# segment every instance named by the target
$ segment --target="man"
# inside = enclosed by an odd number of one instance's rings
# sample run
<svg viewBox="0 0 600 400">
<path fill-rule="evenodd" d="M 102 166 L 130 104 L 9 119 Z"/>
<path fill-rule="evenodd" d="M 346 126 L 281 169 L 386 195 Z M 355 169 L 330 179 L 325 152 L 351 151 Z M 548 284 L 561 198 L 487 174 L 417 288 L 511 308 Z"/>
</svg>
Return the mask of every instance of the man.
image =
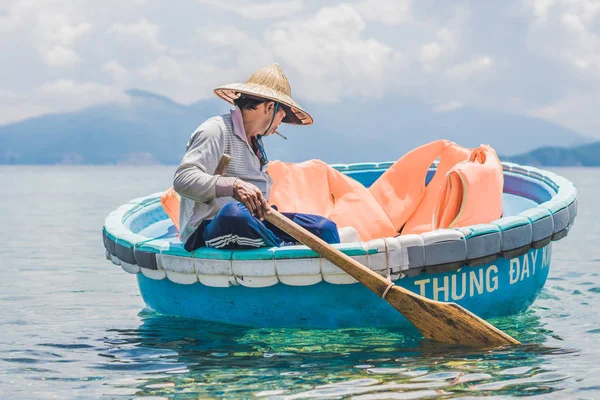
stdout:
<svg viewBox="0 0 600 400">
<path fill-rule="evenodd" d="M 278 64 L 273 64 L 255 72 L 245 83 L 238 83 L 222 86 L 214 90 L 219 97 L 235 105 L 235 109 L 228 114 L 210 118 L 200 125 L 191 136 L 184 157 L 174 176 L 173 188 L 180 196 L 180 236 L 186 250 L 191 251 L 203 246 L 231 249 L 236 248 L 253 248 L 286 244 L 296 240 L 264 220 L 272 180 L 267 171 L 268 159 L 261 138 L 273 134 L 281 123 L 308 125 L 313 123 L 312 117 L 291 98 L 291 90 L 287 78 Z M 309 214 L 283 213 L 297 223 L 329 243 L 339 243 L 339 237 L 335 223 L 324 217 Z M 223 176 L 213 174 L 223 153 L 232 155 L 231 162 Z"/>
</svg>

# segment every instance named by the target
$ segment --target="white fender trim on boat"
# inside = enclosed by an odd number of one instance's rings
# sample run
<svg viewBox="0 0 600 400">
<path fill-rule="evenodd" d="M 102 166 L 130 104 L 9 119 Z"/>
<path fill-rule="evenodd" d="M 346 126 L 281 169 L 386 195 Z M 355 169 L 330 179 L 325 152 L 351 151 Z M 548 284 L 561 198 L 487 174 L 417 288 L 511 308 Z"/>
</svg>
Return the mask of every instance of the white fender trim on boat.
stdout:
<svg viewBox="0 0 600 400">
<path fill-rule="evenodd" d="M 321 257 L 317 258 L 287 259 L 275 259 L 275 264 L 278 277 L 280 282 L 293 286 L 306 286 L 316 284 L 322 281 L 323 277 L 321 271 Z"/>
<path fill-rule="evenodd" d="M 166 271 L 162 270 L 154 270 L 146 268 L 140 268 L 143 275 L 151 279 L 156 280 L 161 280 L 165 278 L 166 276 Z"/>
<path fill-rule="evenodd" d="M 185 273 L 176 272 L 167 270 L 166 273 L 168 279 L 175 283 L 183 284 L 186 285 L 190 285 L 195 283 L 199 280 L 195 274 Z"/>
<path fill-rule="evenodd" d="M 120 263 L 122 269 L 131 274 L 136 274 L 140 272 L 140 267 L 137 265 L 130 264 L 122 261 Z"/>
</svg>

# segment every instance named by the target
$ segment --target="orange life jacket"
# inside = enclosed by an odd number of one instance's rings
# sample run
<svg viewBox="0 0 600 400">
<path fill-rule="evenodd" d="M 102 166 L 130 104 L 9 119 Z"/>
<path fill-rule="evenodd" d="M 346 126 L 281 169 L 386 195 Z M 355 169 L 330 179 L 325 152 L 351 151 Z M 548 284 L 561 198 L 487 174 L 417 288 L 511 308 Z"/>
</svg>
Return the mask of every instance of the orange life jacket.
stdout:
<svg viewBox="0 0 600 400">
<path fill-rule="evenodd" d="M 268 171 L 273 180 L 269 202 L 283 212 L 298 212 L 321 215 L 334 221 L 339 228 L 353 227 L 363 241 L 397 235 L 400 230 L 402 234 L 421 233 L 441 228 L 451 228 L 490 222 L 502 216 L 503 173 L 501 164 L 493 148 L 485 144 L 473 150 L 465 148 L 447 140 L 438 140 L 416 148 L 399 159 L 367 189 L 360 183 L 319 160 L 312 160 L 300 163 L 288 163 L 274 160 L 269 163 Z M 174 224 L 179 230 L 179 196 L 171 187 L 161 197 L 161 204 Z M 439 163 L 434 176 L 426 186 L 425 181 L 429 167 L 439 157 Z"/>
<path fill-rule="evenodd" d="M 502 196 L 504 183 L 502 165 L 495 152 L 489 145 L 483 145 L 472 151 L 468 160 L 460 162 L 447 174 L 445 183 L 438 198 L 438 202 L 434 208 L 434 215 L 432 229 L 462 227 L 490 222 L 502 216 Z"/>
<path fill-rule="evenodd" d="M 279 211 L 286 212 L 297 212 L 315 214 L 326 217 L 335 222 L 338 228 L 347 227 L 353 227 L 358 233 L 361 240 L 367 240 L 393 236 L 397 233 L 387 216 L 375 199 L 363 185 L 319 160 L 311 160 L 301 163 L 289 163 L 278 161 L 269 162 L 268 173 L 273 179 L 269 200 L 269 205 L 276 205 Z"/>
<path fill-rule="evenodd" d="M 468 158 L 470 151 L 448 140 L 439 140 L 421 146 L 409 152 L 399 159 L 374 182 L 369 189 L 370 192 L 381 206 L 392 222 L 398 232 L 401 228 L 403 233 L 420 233 L 431 230 L 434 211 L 440 192 L 445 183 L 445 177 L 448 171 L 459 162 Z M 440 161 L 436 173 L 427 186 L 425 185 L 426 177 L 429 168 L 439 156 Z"/>
<path fill-rule="evenodd" d="M 179 195 L 172 186 L 161 195 L 160 201 L 163 208 L 179 232 L 180 203 L 180 197 Z"/>
</svg>

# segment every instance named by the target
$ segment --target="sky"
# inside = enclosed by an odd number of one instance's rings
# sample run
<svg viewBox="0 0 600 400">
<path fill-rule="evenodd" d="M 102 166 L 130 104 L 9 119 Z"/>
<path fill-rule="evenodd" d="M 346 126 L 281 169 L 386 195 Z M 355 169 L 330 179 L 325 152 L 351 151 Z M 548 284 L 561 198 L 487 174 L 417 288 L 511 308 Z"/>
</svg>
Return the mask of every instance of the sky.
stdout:
<svg viewBox="0 0 600 400">
<path fill-rule="evenodd" d="M 427 103 L 437 112 L 451 112 L 465 106 L 536 116 L 600 140 L 600 0 L 504 0 L 500 1 L 366 0 L 340 1 L 316 0 L 102 0 L 0 0 L 0 125 L 42 114 L 69 111 L 104 102 L 127 102 L 126 88 L 149 90 L 185 104 L 213 97 L 213 88 L 221 84 L 245 81 L 254 70 L 277 61 L 290 79 L 294 99 L 301 103 L 341 102 L 349 98 L 370 99 L 401 95 Z"/>
</svg>

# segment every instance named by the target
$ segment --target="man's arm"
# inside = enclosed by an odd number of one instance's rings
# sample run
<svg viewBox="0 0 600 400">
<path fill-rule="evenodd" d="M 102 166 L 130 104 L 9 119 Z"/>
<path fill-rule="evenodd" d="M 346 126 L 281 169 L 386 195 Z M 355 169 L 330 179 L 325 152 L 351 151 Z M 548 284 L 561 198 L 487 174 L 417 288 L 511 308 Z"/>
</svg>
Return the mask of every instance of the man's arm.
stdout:
<svg viewBox="0 0 600 400">
<path fill-rule="evenodd" d="M 229 195 L 235 178 L 217 176 L 212 174 L 218 163 L 219 158 L 223 154 L 225 140 L 222 126 L 217 121 L 208 121 L 200 126 L 197 131 L 193 134 L 183 159 L 175 173 L 173 184 L 174 190 L 182 196 L 198 202 L 206 202 L 218 197 Z"/>
</svg>

